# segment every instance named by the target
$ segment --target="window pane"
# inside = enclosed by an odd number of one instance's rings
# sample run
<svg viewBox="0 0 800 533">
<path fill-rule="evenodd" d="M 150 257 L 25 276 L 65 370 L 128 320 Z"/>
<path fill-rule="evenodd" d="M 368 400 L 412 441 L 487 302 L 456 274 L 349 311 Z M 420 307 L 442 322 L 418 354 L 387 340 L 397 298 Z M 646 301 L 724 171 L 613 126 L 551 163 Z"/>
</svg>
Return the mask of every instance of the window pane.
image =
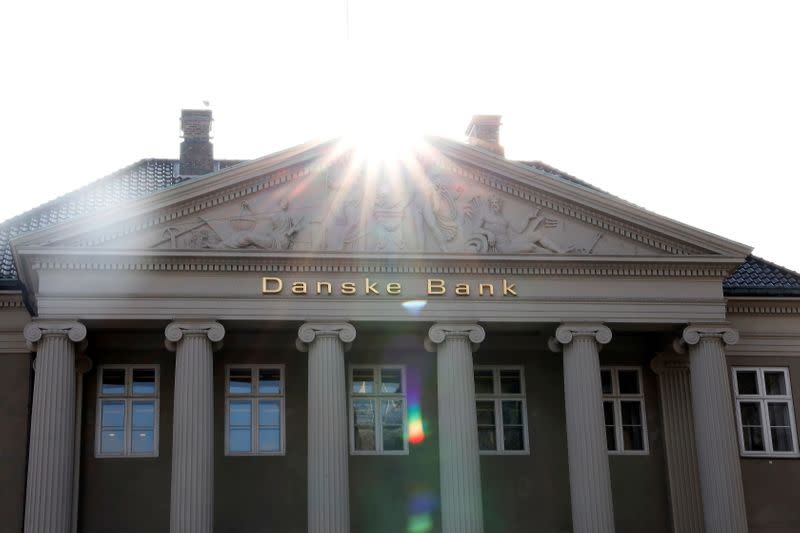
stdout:
<svg viewBox="0 0 800 533">
<path fill-rule="evenodd" d="M 250 394 L 252 391 L 252 372 L 250 368 L 231 368 L 229 371 L 229 393 L 234 394 Z"/>
<path fill-rule="evenodd" d="M 372 400 L 364 399 L 353 400 L 354 421 L 356 426 L 369 426 L 374 428 L 375 422 L 374 403 Z"/>
<path fill-rule="evenodd" d="M 478 428 L 479 444 L 479 449 L 484 451 L 488 450 L 493 451 L 497 449 L 496 440 L 495 427 L 489 428 Z"/>
<path fill-rule="evenodd" d="M 259 429 L 259 451 L 266 452 L 280 452 L 280 429 L 276 428 Z"/>
<path fill-rule="evenodd" d="M 101 431 L 101 453 L 122 453 L 123 449 L 124 435 L 123 431 L 119 430 L 107 431 Z"/>
<path fill-rule="evenodd" d="M 618 371 L 619 393 L 622 394 L 640 394 L 640 389 L 639 385 L 638 372 L 637 370 L 626 370 L 622 369 Z"/>
<path fill-rule="evenodd" d="M 374 428 L 368 427 L 356 427 L 354 430 L 354 446 L 355 450 L 366 451 L 375 451 L 375 432 Z"/>
<path fill-rule="evenodd" d="M 385 426 L 382 428 L 383 432 L 383 451 L 401 451 L 404 449 L 403 442 L 403 430 L 402 426 Z"/>
<path fill-rule="evenodd" d="M 758 394 L 757 371 L 736 371 L 736 375 L 738 391 L 739 395 L 754 395 Z"/>
<path fill-rule="evenodd" d="M 154 450 L 154 431 L 150 430 L 138 430 L 134 429 L 132 437 L 132 453 L 152 453 Z"/>
<path fill-rule="evenodd" d="M 629 426 L 623 425 L 622 429 L 623 439 L 623 445 L 625 450 L 644 450 L 643 433 L 643 428 L 640 426 Z"/>
<path fill-rule="evenodd" d="M 259 377 L 258 390 L 259 394 L 281 394 L 281 370 L 277 368 L 267 369 L 262 368 L 258 370 Z"/>
<path fill-rule="evenodd" d="M 792 440 L 791 429 L 787 427 L 778 427 L 776 428 L 771 428 L 771 433 L 773 450 L 777 452 L 794 452 Z"/>
<path fill-rule="evenodd" d="M 232 452 L 251 452 L 251 430 L 249 426 L 246 428 L 231 428 L 229 434 L 229 450 Z"/>
<path fill-rule="evenodd" d="M 605 424 L 608 425 L 613 426 L 615 422 L 614 421 L 614 403 L 611 401 L 604 401 L 603 405 Z"/>
<path fill-rule="evenodd" d="M 477 421 L 478 425 L 489 425 L 494 426 L 495 422 L 494 401 L 476 401 Z"/>
<path fill-rule="evenodd" d="M 612 424 L 612 426 L 606 426 L 606 430 L 607 448 L 610 451 L 614 451 L 617 449 L 616 447 L 615 428 Z"/>
<path fill-rule="evenodd" d="M 760 402 L 740 402 L 741 421 L 743 426 L 756 426 L 761 427 L 762 423 L 761 424 Z"/>
<path fill-rule="evenodd" d="M 154 401 L 134 401 L 132 404 L 132 427 L 134 430 L 153 429 L 155 424 L 155 410 Z"/>
<path fill-rule="evenodd" d="M 503 434 L 504 432 L 504 450 L 509 451 L 520 451 L 524 450 L 523 427 L 504 427 Z"/>
<path fill-rule="evenodd" d="M 124 428 L 124 416 L 125 406 L 124 401 L 103 401 L 102 404 L 101 423 L 103 428 Z"/>
<path fill-rule="evenodd" d="M 624 425 L 635 425 L 642 426 L 641 403 L 638 401 L 620 401 L 621 419 L 621 423 Z"/>
<path fill-rule="evenodd" d="M 523 421 L 522 412 L 522 401 L 502 401 L 502 419 L 504 425 L 522 425 Z"/>
<path fill-rule="evenodd" d="M 236 426 L 243 426 L 250 427 L 252 419 L 251 416 L 251 402 L 248 400 L 230 401 L 229 406 L 229 424 L 231 427 Z"/>
<path fill-rule="evenodd" d="M 275 400 L 261 400 L 259 403 L 259 426 L 267 426 L 280 427 L 280 402 Z"/>
<path fill-rule="evenodd" d="M 400 425 L 402 428 L 403 420 L 403 400 L 381 400 L 382 423 L 389 425 Z"/>
<path fill-rule="evenodd" d="M 502 394 L 521 394 L 522 391 L 521 386 L 521 378 L 519 370 L 500 370 L 500 386 Z"/>
<path fill-rule="evenodd" d="M 365 369 L 357 368 L 352 370 L 353 375 L 352 392 L 359 394 L 369 394 L 374 393 L 374 374 L 373 369 Z"/>
<path fill-rule="evenodd" d="M 132 376 L 133 380 L 132 385 L 132 390 L 133 394 L 141 394 L 152 395 L 156 394 L 155 369 L 153 368 L 134 368 L 132 371 Z"/>
<path fill-rule="evenodd" d="M 790 427 L 790 423 L 789 408 L 787 403 L 779 402 L 769 402 L 768 405 L 769 420 L 770 426 L 774 426 Z"/>
<path fill-rule="evenodd" d="M 493 371 L 489 369 L 478 369 L 474 371 L 475 393 L 478 394 L 491 394 L 494 392 Z"/>
<path fill-rule="evenodd" d="M 764 451 L 765 449 L 763 438 L 762 428 L 759 426 L 755 427 L 752 426 L 743 428 L 743 434 L 744 446 L 746 451 Z"/>
<path fill-rule="evenodd" d="M 765 371 L 764 375 L 766 391 L 766 395 L 786 395 L 787 393 L 785 380 L 785 376 L 783 372 Z"/>
<path fill-rule="evenodd" d="M 125 369 L 105 368 L 102 372 L 102 394 L 125 394 Z"/>
<path fill-rule="evenodd" d="M 402 393 L 401 369 L 381 369 L 381 393 L 398 394 Z"/>
<path fill-rule="evenodd" d="M 601 382 L 602 390 L 603 394 L 613 394 L 612 378 L 612 374 L 610 370 L 601 370 Z"/>
</svg>

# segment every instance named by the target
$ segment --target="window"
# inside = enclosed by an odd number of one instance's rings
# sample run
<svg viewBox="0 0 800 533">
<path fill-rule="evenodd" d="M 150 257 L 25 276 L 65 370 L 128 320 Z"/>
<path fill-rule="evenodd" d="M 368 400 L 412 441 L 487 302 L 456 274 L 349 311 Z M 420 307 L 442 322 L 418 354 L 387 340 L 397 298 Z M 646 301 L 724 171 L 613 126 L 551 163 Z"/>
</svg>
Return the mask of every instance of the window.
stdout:
<svg viewBox="0 0 800 533">
<path fill-rule="evenodd" d="M 739 433 L 740 447 L 742 455 L 755 456 L 798 456 L 794 412 L 788 370 L 784 368 L 744 368 L 738 367 L 733 369 L 733 373 L 736 401 L 736 410 Z"/>
<path fill-rule="evenodd" d="M 285 453 L 285 431 L 284 402 L 285 390 L 283 377 L 284 369 L 282 365 L 228 365 L 226 369 L 225 455 L 281 455 Z"/>
<path fill-rule="evenodd" d="M 603 397 L 603 407 L 608 451 L 612 454 L 648 454 L 647 430 L 645 416 L 641 369 L 636 367 L 603 367 L 601 371 L 601 382 Z"/>
<path fill-rule="evenodd" d="M 159 365 L 103 365 L 98 370 L 98 387 L 96 441 L 96 457 L 154 457 L 158 455 Z"/>
<path fill-rule="evenodd" d="M 351 454 L 408 454 L 405 369 L 399 366 L 351 366 L 350 371 L 350 418 Z"/>
<path fill-rule="evenodd" d="M 474 377 L 479 446 L 480 453 L 488 454 L 501 454 L 528 453 L 528 437 L 524 379 L 522 367 L 486 367 L 480 366 L 474 368 Z"/>
</svg>

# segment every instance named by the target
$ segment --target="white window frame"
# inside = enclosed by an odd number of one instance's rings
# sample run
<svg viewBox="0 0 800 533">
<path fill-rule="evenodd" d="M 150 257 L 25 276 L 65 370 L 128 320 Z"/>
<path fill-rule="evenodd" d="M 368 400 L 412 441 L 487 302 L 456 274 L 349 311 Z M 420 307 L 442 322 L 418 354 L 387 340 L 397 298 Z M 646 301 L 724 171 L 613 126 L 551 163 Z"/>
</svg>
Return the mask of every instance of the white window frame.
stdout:
<svg viewBox="0 0 800 533">
<path fill-rule="evenodd" d="M 738 436 L 741 456 L 750 457 L 796 458 L 800 456 L 798 449 L 798 441 L 790 377 L 787 367 L 750 367 L 736 366 L 731 368 L 734 393 Z M 767 402 L 782 402 L 788 404 L 791 433 L 793 446 L 793 451 L 774 451 L 768 416 Z M 765 447 L 764 451 L 745 450 L 740 404 L 743 402 L 750 403 L 760 403 L 761 426 Z M 787 395 L 766 395 L 764 372 L 783 372 Z M 752 395 L 739 393 L 738 386 L 737 372 L 748 372 L 746 371 L 756 372 L 759 394 Z"/>
<path fill-rule="evenodd" d="M 608 450 L 608 455 L 649 455 L 649 444 L 643 374 L 642 368 L 638 366 L 626 366 L 601 366 L 600 371 L 610 371 L 612 378 L 612 390 L 611 394 L 602 393 L 602 402 L 613 401 L 615 435 L 617 450 Z M 642 424 L 642 430 L 643 450 L 623 450 L 624 443 L 621 410 L 621 401 L 638 401 L 640 405 Z M 639 394 L 621 394 L 619 391 L 618 370 L 630 371 L 634 369 L 637 373 Z M 605 418 L 603 418 L 604 436 L 605 438 Z"/>
<path fill-rule="evenodd" d="M 379 365 L 361 364 L 349 365 L 348 372 L 348 406 L 350 455 L 408 455 L 409 451 L 408 426 L 408 408 L 406 370 L 404 365 L 385 364 Z M 383 429 L 382 416 L 380 408 L 380 400 L 401 399 L 403 403 L 403 450 L 383 450 Z M 367 399 L 372 400 L 375 406 L 375 450 L 356 450 L 354 437 L 355 421 L 353 406 L 353 399 Z M 375 392 L 371 393 L 353 393 L 353 371 L 357 369 L 372 369 Z M 382 369 L 401 370 L 401 393 L 380 393 L 381 382 L 380 378 Z"/>
<path fill-rule="evenodd" d="M 481 394 L 475 393 L 475 402 L 482 401 L 493 401 L 494 405 L 495 425 L 495 441 L 497 445 L 497 450 L 479 450 L 479 454 L 484 455 L 530 455 L 530 443 L 527 410 L 526 387 L 524 367 L 520 365 L 475 365 L 472 370 L 491 370 L 493 374 L 493 394 Z M 521 401 L 522 407 L 523 442 L 524 450 L 505 450 L 502 413 L 502 400 L 512 400 Z M 502 370 L 508 370 L 519 371 L 521 394 L 502 394 L 500 386 L 500 376 Z"/>
<path fill-rule="evenodd" d="M 234 457 L 241 456 L 282 456 L 286 454 L 286 435 L 285 402 L 286 388 L 285 365 L 281 364 L 227 364 L 225 368 L 225 379 L 224 383 L 225 395 L 225 407 L 224 440 L 225 455 Z M 258 404 L 259 400 L 278 400 L 280 407 L 280 451 L 259 451 L 258 446 L 259 431 L 258 416 Z M 251 450 L 247 452 L 229 450 L 230 416 L 230 400 L 236 401 L 251 400 L 251 421 L 250 425 L 251 437 Z M 259 393 L 258 388 L 259 369 L 280 370 L 280 393 Z M 231 369 L 249 369 L 251 373 L 251 393 L 231 393 L 229 383 Z"/>
<path fill-rule="evenodd" d="M 159 456 L 160 396 L 160 364 L 106 364 L 98 366 L 97 377 L 97 398 L 95 416 L 95 458 L 153 458 Z M 102 420 L 102 405 L 104 401 L 124 401 L 124 430 L 125 438 L 122 453 L 105 453 L 101 452 Z M 132 434 L 132 402 L 151 399 L 154 403 L 153 452 L 133 452 L 131 444 Z M 135 369 L 154 369 L 155 394 L 134 394 L 132 390 L 133 380 L 132 376 Z M 121 369 L 125 371 L 124 385 L 125 389 L 122 394 L 103 394 L 102 389 L 103 374 L 106 369 Z"/>
</svg>

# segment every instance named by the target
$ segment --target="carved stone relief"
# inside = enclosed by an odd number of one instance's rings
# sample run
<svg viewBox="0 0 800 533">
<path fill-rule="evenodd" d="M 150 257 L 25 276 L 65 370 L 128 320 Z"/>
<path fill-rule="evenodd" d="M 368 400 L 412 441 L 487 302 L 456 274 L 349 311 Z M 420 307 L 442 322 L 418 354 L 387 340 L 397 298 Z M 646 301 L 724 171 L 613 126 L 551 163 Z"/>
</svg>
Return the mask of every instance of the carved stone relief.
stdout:
<svg viewBox="0 0 800 533">
<path fill-rule="evenodd" d="M 337 165 L 326 170 L 250 195 L 245 202 L 224 204 L 205 210 L 197 217 L 174 221 L 160 228 L 158 238 L 151 246 L 158 248 L 194 249 L 411 253 L 538 254 L 654 253 L 651 249 L 598 230 L 594 227 L 464 178 L 453 175 L 436 166 L 357 172 L 344 165 Z"/>
</svg>

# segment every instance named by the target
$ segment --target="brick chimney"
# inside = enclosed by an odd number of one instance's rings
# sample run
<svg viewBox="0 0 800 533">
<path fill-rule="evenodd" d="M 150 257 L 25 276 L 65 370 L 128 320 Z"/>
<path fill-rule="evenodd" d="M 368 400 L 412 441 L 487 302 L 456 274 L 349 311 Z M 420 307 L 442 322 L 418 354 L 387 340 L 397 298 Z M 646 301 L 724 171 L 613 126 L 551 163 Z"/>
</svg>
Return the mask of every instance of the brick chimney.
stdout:
<svg viewBox="0 0 800 533">
<path fill-rule="evenodd" d="M 501 124 L 501 115 L 474 115 L 466 130 L 467 140 L 468 144 L 483 148 L 504 157 L 504 150 L 499 141 L 499 131 Z"/>
<path fill-rule="evenodd" d="M 210 131 L 212 119 L 212 110 L 198 110 L 184 109 L 181 113 L 181 127 L 183 140 L 180 146 L 180 176 L 193 176 L 206 174 L 214 171 L 213 146 L 210 140 Z"/>
</svg>

